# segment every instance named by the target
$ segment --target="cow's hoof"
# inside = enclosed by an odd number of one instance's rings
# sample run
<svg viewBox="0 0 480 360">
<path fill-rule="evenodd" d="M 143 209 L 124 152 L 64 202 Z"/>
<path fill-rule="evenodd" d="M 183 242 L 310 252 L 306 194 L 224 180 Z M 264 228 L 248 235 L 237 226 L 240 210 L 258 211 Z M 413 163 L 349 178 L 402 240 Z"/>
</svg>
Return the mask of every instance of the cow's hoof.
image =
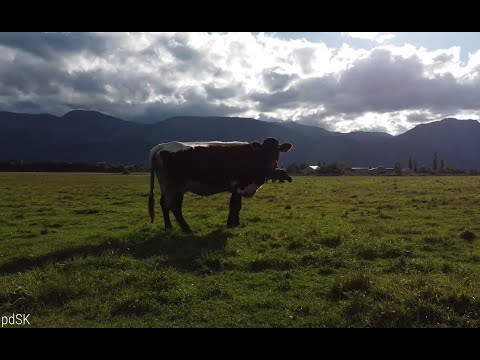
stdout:
<svg viewBox="0 0 480 360">
<path fill-rule="evenodd" d="M 187 234 L 190 234 L 194 232 L 189 228 L 182 228 L 182 231 Z"/>
</svg>

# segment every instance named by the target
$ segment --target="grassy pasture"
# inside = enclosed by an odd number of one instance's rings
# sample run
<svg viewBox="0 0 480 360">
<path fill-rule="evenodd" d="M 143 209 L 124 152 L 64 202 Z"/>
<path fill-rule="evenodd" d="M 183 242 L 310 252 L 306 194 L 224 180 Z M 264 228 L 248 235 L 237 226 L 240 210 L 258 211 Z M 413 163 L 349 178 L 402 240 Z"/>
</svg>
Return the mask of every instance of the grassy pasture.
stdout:
<svg viewBox="0 0 480 360">
<path fill-rule="evenodd" d="M 204 198 L 187 193 L 184 203 L 184 214 L 195 234 L 183 235 L 174 221 L 174 232 L 165 233 L 159 205 L 159 189 L 156 183 L 156 221 L 150 225 L 147 207 L 149 181 L 147 175 L 0 173 L 0 317 L 18 313 L 30 313 L 29 321 L 33 327 L 480 327 L 480 177 L 294 177 L 293 183 L 265 184 L 252 199 L 244 199 L 240 216 L 241 226 L 233 230 L 226 228 L 229 197 L 227 193 Z"/>
</svg>

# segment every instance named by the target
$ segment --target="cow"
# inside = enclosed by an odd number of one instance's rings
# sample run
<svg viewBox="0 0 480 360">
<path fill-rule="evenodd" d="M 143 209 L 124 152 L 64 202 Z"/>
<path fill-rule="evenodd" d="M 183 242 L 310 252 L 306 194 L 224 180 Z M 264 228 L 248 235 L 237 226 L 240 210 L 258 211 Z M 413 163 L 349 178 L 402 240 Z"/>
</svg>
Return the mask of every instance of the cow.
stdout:
<svg viewBox="0 0 480 360">
<path fill-rule="evenodd" d="M 242 204 L 242 197 L 251 198 L 266 181 L 267 177 L 273 177 L 277 169 L 277 164 L 280 152 L 287 152 L 292 148 L 292 144 L 288 143 L 279 144 L 278 140 L 274 138 L 266 138 L 263 143 L 255 142 L 221 142 L 217 141 L 203 142 L 171 142 L 159 144 L 152 148 L 150 152 L 150 162 L 151 166 L 150 177 L 149 212 L 152 224 L 154 220 L 155 209 L 154 198 L 154 190 L 155 176 L 157 177 L 161 190 L 160 204 L 163 214 L 165 230 L 170 230 L 172 226 L 169 215 L 171 210 L 183 232 L 188 233 L 192 231 L 182 215 L 182 206 L 184 195 L 187 191 L 202 196 L 207 196 L 224 192 L 231 192 L 227 225 L 230 229 L 239 226 L 239 214 Z"/>
<path fill-rule="evenodd" d="M 292 182 L 292 179 L 288 174 L 285 169 L 283 169 L 277 168 L 279 169 L 275 169 L 274 173 L 271 176 L 267 177 L 267 183 L 268 181 L 268 180 L 272 180 L 272 183 L 275 183 L 277 181 L 281 182 L 282 183 L 286 181 L 291 182 Z"/>
</svg>

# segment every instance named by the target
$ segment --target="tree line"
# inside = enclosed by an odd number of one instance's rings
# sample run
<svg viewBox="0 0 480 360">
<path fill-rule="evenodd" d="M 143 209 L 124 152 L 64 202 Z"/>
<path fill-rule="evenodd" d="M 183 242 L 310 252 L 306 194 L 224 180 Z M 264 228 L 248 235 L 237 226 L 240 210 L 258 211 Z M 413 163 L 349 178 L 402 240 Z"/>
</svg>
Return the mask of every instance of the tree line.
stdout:
<svg viewBox="0 0 480 360">
<path fill-rule="evenodd" d="M 139 165 L 111 164 L 104 162 L 91 163 L 85 162 L 56 162 L 44 161 L 36 162 L 20 160 L 12 160 L 14 161 L 0 162 L 0 172 L 95 172 L 118 173 L 127 174 L 141 172 L 146 172 L 149 170 Z"/>
<path fill-rule="evenodd" d="M 434 152 L 432 159 L 431 167 L 424 165 L 419 166 L 417 161 L 415 157 L 409 156 L 408 165 L 409 170 L 415 173 L 429 173 L 452 174 L 463 174 L 476 175 L 480 174 L 480 171 L 476 169 L 460 169 L 447 163 L 442 159 L 439 160 L 437 153 L 438 152 Z"/>
<path fill-rule="evenodd" d="M 410 155 L 408 161 L 408 168 L 411 173 L 426 174 L 437 174 L 480 175 L 480 170 L 474 169 L 460 169 L 448 164 L 442 159 L 438 157 L 437 152 L 434 152 L 432 160 L 431 166 L 419 165 L 416 158 Z M 345 174 L 347 169 L 349 169 L 346 163 L 337 161 L 328 164 L 324 161 L 320 161 L 315 165 L 319 167 L 314 171 L 319 175 L 340 175 Z M 303 162 L 298 164 L 295 162 L 287 166 L 286 170 L 290 175 L 301 174 L 304 169 L 315 164 Z M 391 169 L 395 175 L 402 175 L 405 171 L 400 161 L 396 161 Z M 373 168 L 368 165 L 369 170 Z"/>
</svg>

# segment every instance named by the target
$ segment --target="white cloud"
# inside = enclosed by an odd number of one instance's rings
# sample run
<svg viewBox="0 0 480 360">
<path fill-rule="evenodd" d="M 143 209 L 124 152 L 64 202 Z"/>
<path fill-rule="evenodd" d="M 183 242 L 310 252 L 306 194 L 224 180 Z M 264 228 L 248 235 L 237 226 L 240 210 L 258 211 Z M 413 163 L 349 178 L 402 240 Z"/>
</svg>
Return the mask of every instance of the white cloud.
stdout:
<svg viewBox="0 0 480 360">
<path fill-rule="evenodd" d="M 352 38 L 363 39 L 373 41 L 378 43 L 382 43 L 391 39 L 395 37 L 395 35 L 390 33 L 380 32 L 342 32 L 342 36 L 348 36 Z"/>
</svg>

